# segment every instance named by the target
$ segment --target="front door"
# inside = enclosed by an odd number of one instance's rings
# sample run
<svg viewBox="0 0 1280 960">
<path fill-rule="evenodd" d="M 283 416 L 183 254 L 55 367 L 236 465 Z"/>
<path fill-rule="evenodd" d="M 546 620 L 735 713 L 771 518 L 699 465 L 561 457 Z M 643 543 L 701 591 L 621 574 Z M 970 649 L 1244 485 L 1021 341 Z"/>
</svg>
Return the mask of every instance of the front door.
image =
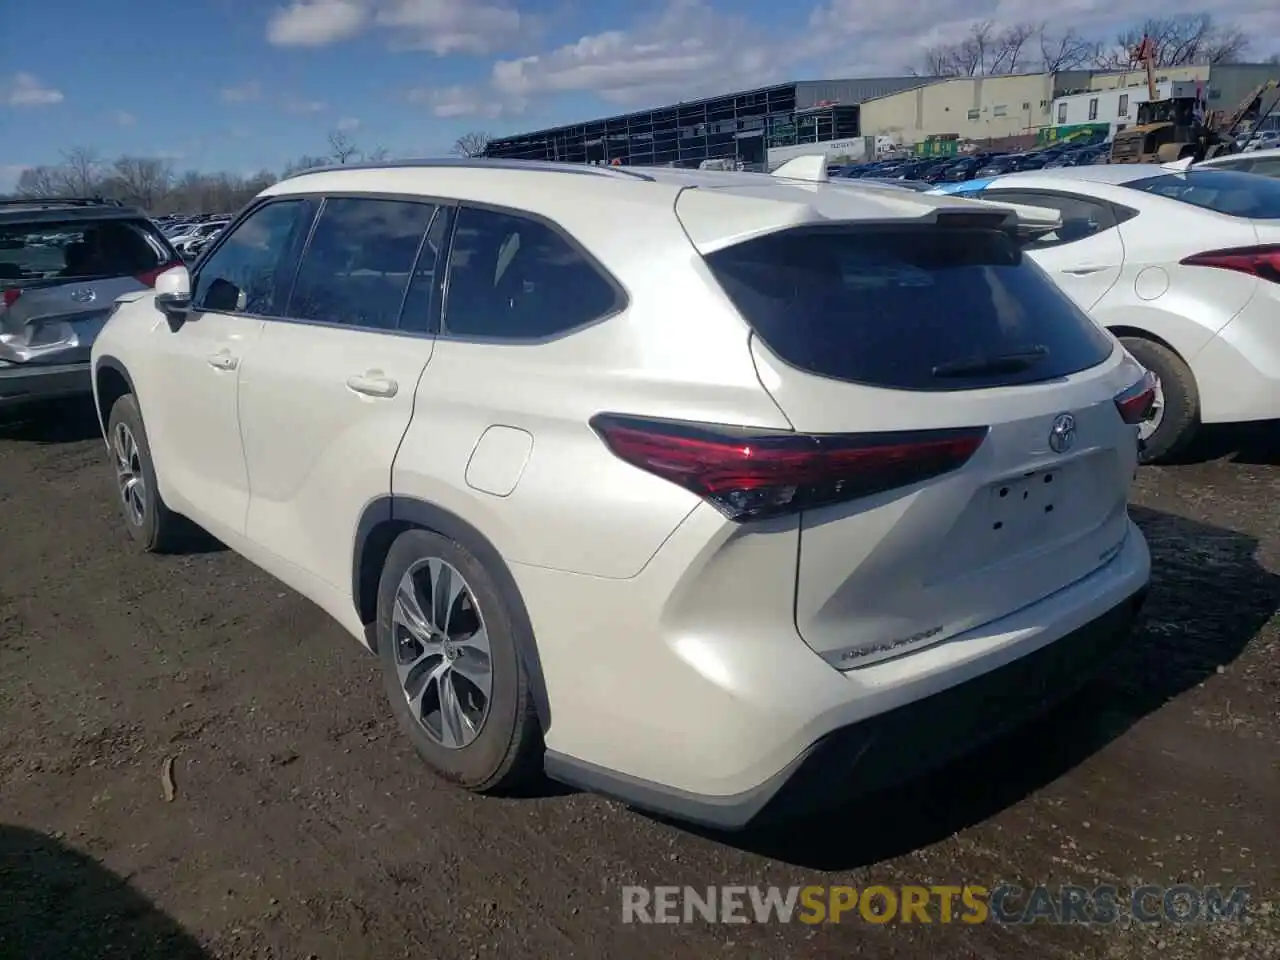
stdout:
<svg viewBox="0 0 1280 960">
<path fill-rule="evenodd" d="M 296 247 L 310 222 L 315 203 L 304 198 L 267 203 L 248 215 L 202 265 L 193 280 L 193 310 L 177 331 L 157 330 L 158 354 L 154 368 L 160 402 L 146 405 L 144 414 L 158 473 L 164 477 L 163 492 L 171 506 L 216 534 L 243 535 L 249 499 L 248 477 L 240 432 L 238 397 L 240 376 L 263 331 L 264 318 L 277 312 L 287 294 L 296 262 Z"/>
<path fill-rule="evenodd" d="M 373 498 L 389 495 L 392 464 L 412 417 L 415 391 L 434 349 L 434 316 L 439 307 L 436 261 L 447 237 L 451 209 L 420 201 L 350 196 L 325 198 L 299 268 L 285 320 L 268 320 L 258 345 L 242 371 L 239 405 L 250 492 L 246 533 L 249 540 L 331 590 L 350 594 L 353 548 L 361 512 Z M 282 580 L 295 575 L 280 568 Z"/>
</svg>

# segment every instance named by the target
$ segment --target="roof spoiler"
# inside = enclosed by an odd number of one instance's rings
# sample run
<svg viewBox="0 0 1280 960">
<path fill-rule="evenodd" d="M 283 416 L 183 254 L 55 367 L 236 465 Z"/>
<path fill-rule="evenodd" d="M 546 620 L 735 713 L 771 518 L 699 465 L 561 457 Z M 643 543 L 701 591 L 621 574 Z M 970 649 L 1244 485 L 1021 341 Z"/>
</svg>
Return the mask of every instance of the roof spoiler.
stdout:
<svg viewBox="0 0 1280 960">
<path fill-rule="evenodd" d="M 955 200 L 1013 213 L 1016 218 L 1016 229 L 1019 237 L 1026 242 L 1031 242 L 1040 237 L 1059 229 L 1062 225 L 1061 214 L 1054 209 L 1017 204 L 1003 203 L 956 196 Z M 829 161 L 823 153 L 796 157 L 784 163 L 772 172 L 773 177 L 819 183 L 830 181 L 827 169 Z M 857 186 L 857 180 L 850 182 L 850 186 Z"/>
<path fill-rule="evenodd" d="M 1016 231 L 1019 237 L 1027 242 L 1031 242 L 1062 227 L 1062 218 L 1060 212 L 1050 208 L 975 199 L 958 196 L 965 203 L 1014 212 L 1016 219 Z"/>
<path fill-rule="evenodd" d="M 828 157 L 824 154 L 815 154 L 796 157 L 784 163 L 772 172 L 774 177 L 812 182 L 826 182 L 830 179 L 827 170 L 829 162 Z"/>
</svg>

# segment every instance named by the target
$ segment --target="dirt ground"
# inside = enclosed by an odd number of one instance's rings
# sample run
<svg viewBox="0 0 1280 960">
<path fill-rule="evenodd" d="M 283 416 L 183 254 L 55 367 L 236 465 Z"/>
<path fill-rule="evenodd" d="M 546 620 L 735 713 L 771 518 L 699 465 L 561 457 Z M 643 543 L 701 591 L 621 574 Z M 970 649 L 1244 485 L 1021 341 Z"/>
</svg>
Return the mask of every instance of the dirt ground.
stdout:
<svg viewBox="0 0 1280 960">
<path fill-rule="evenodd" d="M 765 835 L 714 837 L 655 821 L 608 800 L 551 788 L 531 799 L 478 799 L 441 784 L 421 768 L 384 707 L 374 661 L 314 607 L 224 549 L 160 559 L 131 552 L 116 513 L 104 451 L 89 418 L 66 411 L 0 432 L 0 956 L 7 960 L 137 957 L 208 958 L 758 957 L 991 958 L 1280 958 L 1280 502 L 1280 433 L 1257 436 L 1207 463 L 1141 471 L 1133 510 L 1153 546 L 1155 581 L 1143 628 L 1093 685 L 1040 722 L 932 777 L 826 818 Z M 621 885 L 980 883 L 1001 882 L 1252 885 L 1251 919 L 1210 925 L 1020 926 L 999 925 L 623 925 Z M 174 800 L 164 800 L 161 769 L 173 757 Z"/>
</svg>

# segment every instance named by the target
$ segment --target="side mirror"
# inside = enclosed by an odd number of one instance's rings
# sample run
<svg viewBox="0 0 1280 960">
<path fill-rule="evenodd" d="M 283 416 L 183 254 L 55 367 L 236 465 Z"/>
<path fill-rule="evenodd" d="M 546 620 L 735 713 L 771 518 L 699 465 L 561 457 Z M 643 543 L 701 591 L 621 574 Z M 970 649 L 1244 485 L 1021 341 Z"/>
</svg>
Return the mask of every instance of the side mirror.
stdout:
<svg viewBox="0 0 1280 960">
<path fill-rule="evenodd" d="M 170 268 L 159 275 L 155 282 L 155 306 L 165 315 L 171 329 L 176 331 L 186 320 L 191 309 L 191 281 L 188 267 L 180 265 Z"/>
</svg>

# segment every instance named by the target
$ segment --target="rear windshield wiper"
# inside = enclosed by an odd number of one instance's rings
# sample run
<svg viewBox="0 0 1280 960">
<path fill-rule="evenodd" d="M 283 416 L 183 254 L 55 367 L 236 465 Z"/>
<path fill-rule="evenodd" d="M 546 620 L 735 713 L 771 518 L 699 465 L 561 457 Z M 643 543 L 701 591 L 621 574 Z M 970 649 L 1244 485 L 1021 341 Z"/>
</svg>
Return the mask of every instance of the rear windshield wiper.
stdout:
<svg viewBox="0 0 1280 960">
<path fill-rule="evenodd" d="M 934 366 L 931 371 L 932 375 L 939 378 L 980 376 L 1017 373 L 1028 369 L 1048 356 L 1050 352 L 1046 346 L 1037 345 L 1024 350 L 994 355 L 971 357 L 943 363 Z"/>
</svg>

